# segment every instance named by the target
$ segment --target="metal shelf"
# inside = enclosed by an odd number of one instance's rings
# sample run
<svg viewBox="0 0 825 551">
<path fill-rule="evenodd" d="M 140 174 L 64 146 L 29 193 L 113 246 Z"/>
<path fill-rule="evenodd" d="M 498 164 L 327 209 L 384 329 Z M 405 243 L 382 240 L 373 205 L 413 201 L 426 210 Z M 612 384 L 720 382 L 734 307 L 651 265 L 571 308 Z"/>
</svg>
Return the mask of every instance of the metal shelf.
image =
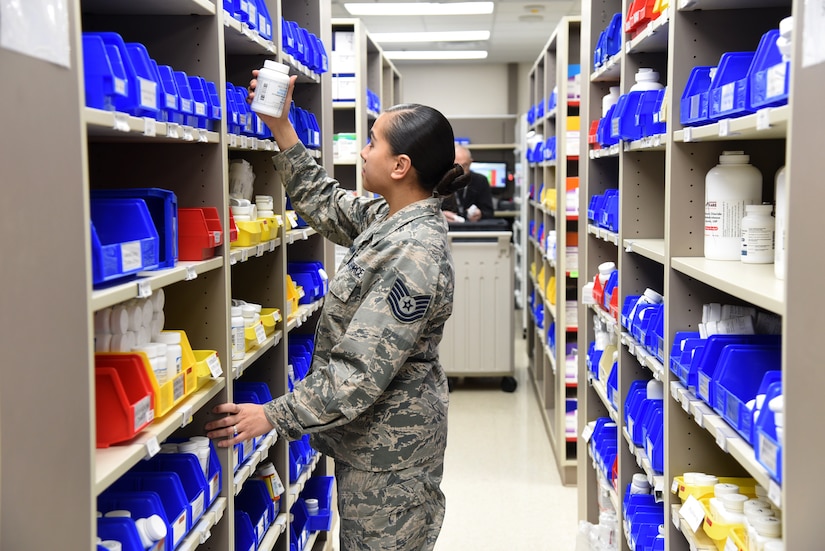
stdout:
<svg viewBox="0 0 825 551">
<path fill-rule="evenodd" d="M 664 239 L 624 239 L 623 244 L 624 248 L 628 251 L 650 259 L 664 265 L 665 261 L 665 243 Z"/>
<path fill-rule="evenodd" d="M 708 260 L 703 257 L 684 257 L 671 259 L 672 268 L 696 279 L 708 285 L 777 314 L 784 315 L 785 309 L 784 282 L 775 278 L 773 264 L 746 264 L 736 261 L 720 261 Z"/>
<path fill-rule="evenodd" d="M 310 315 L 321 308 L 323 304 L 323 298 L 310 304 L 300 305 L 297 311 L 288 316 L 287 331 L 290 331 L 306 322 Z"/>
<path fill-rule="evenodd" d="M 281 238 L 276 238 L 271 240 L 254 245 L 245 247 L 232 247 L 230 250 L 230 265 L 234 265 L 239 262 L 245 262 L 251 258 L 256 258 L 268 253 L 273 252 L 281 245 Z"/>
<path fill-rule="evenodd" d="M 139 2 L 132 0 L 84 0 L 83 5 L 84 12 L 99 14 L 157 15 L 216 15 L 216 10 L 214 3 L 207 0 L 143 0 Z"/>
<path fill-rule="evenodd" d="M 619 153 L 621 148 L 620 144 L 615 144 L 606 148 L 596 149 L 589 149 L 589 155 L 590 159 L 611 158 L 618 158 Z"/>
<path fill-rule="evenodd" d="M 259 55 L 272 55 L 277 54 L 277 48 L 274 42 L 261 37 L 256 30 L 250 29 L 248 25 L 231 17 L 223 17 L 225 31 L 224 35 L 226 54 Z"/>
<path fill-rule="evenodd" d="M 636 459 L 637 466 L 642 469 L 647 476 L 649 484 L 653 489 L 654 495 L 658 501 L 662 500 L 667 489 L 664 483 L 664 475 L 656 473 L 652 466 L 651 462 L 643 447 L 638 447 L 634 444 L 630 435 L 623 426 L 622 433 L 627 444 L 631 452 Z"/>
<path fill-rule="evenodd" d="M 227 506 L 228 499 L 224 497 L 217 497 L 212 505 L 201 517 L 198 522 L 176 548 L 176 551 L 193 551 L 206 542 L 211 537 L 211 530 L 222 518 Z"/>
<path fill-rule="evenodd" d="M 588 233 L 593 235 L 605 241 L 613 244 L 618 246 L 619 240 L 618 233 L 612 232 L 604 228 L 596 226 L 592 224 L 588 224 Z"/>
<path fill-rule="evenodd" d="M 272 551 L 281 535 L 286 531 L 287 525 L 287 513 L 281 513 L 270 526 L 257 548 L 258 551 Z"/>
<path fill-rule="evenodd" d="M 100 110 L 84 106 L 83 119 L 86 124 L 88 136 L 93 140 L 106 141 L 189 143 L 195 142 L 216 144 L 220 142 L 220 134 L 216 132 L 173 123 L 161 122 L 148 117 L 137 117 L 121 112 Z"/>
<path fill-rule="evenodd" d="M 667 52 L 668 48 L 668 35 L 670 19 L 670 9 L 651 22 L 631 40 L 625 43 L 625 49 L 627 54 L 654 53 Z"/>
<path fill-rule="evenodd" d="M 238 379 L 242 376 L 246 369 L 250 367 L 254 362 L 270 349 L 275 347 L 281 342 L 283 335 L 283 330 L 276 330 L 254 349 L 246 353 L 243 359 L 232 362 L 233 378 Z"/>
<path fill-rule="evenodd" d="M 665 151 L 666 147 L 666 134 L 657 134 L 629 142 L 625 142 L 623 146 L 624 151 L 628 152 L 641 151 Z"/>
<path fill-rule="evenodd" d="M 235 151 L 260 151 L 273 152 L 280 151 L 274 140 L 227 133 L 227 141 L 229 149 Z"/>
<path fill-rule="evenodd" d="M 683 142 L 745 140 L 782 139 L 786 137 L 790 115 L 790 109 L 787 105 L 774 108 L 764 108 L 756 113 L 733 119 L 724 119 L 718 122 L 696 127 L 688 127 L 674 131 L 674 142 Z"/>
<path fill-rule="evenodd" d="M 590 77 L 590 82 L 617 82 L 620 80 L 621 72 L 621 61 L 623 57 L 621 50 L 620 52 L 610 58 L 600 67 L 593 72 Z"/>
<path fill-rule="evenodd" d="M 91 304 L 92 310 L 97 311 L 120 303 L 133 298 L 147 298 L 152 292 L 181 281 L 187 281 L 195 279 L 200 275 L 221 268 L 224 262 L 223 257 L 215 257 L 204 261 L 179 261 L 175 267 L 166 269 L 139 273 L 137 278 L 125 283 L 117 284 L 107 288 L 97 289 L 92 292 Z"/>
</svg>

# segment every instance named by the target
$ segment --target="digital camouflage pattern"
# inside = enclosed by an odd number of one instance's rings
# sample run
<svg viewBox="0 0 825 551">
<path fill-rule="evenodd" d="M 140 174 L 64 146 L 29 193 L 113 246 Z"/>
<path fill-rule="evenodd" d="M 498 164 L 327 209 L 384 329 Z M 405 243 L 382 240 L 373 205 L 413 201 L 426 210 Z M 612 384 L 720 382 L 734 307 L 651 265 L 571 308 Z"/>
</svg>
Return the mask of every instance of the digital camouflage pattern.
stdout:
<svg viewBox="0 0 825 551">
<path fill-rule="evenodd" d="M 323 236 L 350 249 L 329 284 L 329 291 L 320 314 L 311 369 L 305 380 L 295 385 L 295 390 L 264 406 L 268 418 L 280 434 L 294 440 L 310 432 L 314 448 L 336 459 L 336 465 L 350 473 L 363 472 L 363 479 L 353 475 L 337 480 L 339 495 L 356 495 L 368 479 L 384 486 L 372 505 L 364 502 L 348 507 L 346 499 L 338 498 L 342 509 L 360 511 L 410 506 L 410 490 L 401 486 L 396 500 L 385 485 L 397 477 L 412 477 L 417 468 L 440 473 L 446 444 L 448 391 L 446 377 L 437 355 L 445 323 L 452 312 L 454 273 L 447 237 L 447 226 L 436 197 L 415 203 L 387 218 L 388 206 L 384 200 L 356 197 L 342 188 L 310 157 L 300 143 L 274 157 L 274 163 L 282 178 L 296 212 Z M 437 533 L 443 513 L 443 495 L 435 484 L 434 512 L 425 515 Z M 426 529 L 418 523 L 413 530 L 419 533 Z M 348 487 L 348 481 L 358 482 L 356 487 Z M 418 517 L 410 517 L 411 527 Z"/>
</svg>

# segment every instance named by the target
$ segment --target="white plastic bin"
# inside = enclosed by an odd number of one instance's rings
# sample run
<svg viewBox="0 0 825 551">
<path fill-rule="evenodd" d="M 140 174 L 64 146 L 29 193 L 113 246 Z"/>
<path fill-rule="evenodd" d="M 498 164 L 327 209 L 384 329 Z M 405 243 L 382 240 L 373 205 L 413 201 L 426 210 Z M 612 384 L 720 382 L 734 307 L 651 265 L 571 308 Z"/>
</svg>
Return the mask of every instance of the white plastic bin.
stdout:
<svg viewBox="0 0 825 551">
<path fill-rule="evenodd" d="M 455 288 L 453 314 L 446 324 L 440 348 L 440 358 L 448 377 L 478 377 L 503 376 L 502 389 L 515 391 L 515 383 L 512 377 L 514 370 L 514 258 L 510 232 L 479 231 L 475 232 L 450 232 L 449 236 L 455 268 Z"/>
</svg>

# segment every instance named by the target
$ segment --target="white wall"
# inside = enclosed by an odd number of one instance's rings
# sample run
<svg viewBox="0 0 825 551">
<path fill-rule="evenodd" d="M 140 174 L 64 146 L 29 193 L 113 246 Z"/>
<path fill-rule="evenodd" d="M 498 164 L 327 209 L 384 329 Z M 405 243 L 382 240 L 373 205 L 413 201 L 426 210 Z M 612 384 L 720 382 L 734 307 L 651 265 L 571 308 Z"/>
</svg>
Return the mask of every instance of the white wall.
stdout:
<svg viewBox="0 0 825 551">
<path fill-rule="evenodd" d="M 402 98 L 404 102 L 419 103 L 432 106 L 448 116 L 467 115 L 495 115 L 508 114 L 508 70 L 506 64 L 472 63 L 428 64 L 395 61 L 395 64 L 402 76 Z M 529 109 L 527 75 L 531 66 L 520 63 L 518 73 L 517 100 L 518 114 L 524 113 Z"/>
</svg>

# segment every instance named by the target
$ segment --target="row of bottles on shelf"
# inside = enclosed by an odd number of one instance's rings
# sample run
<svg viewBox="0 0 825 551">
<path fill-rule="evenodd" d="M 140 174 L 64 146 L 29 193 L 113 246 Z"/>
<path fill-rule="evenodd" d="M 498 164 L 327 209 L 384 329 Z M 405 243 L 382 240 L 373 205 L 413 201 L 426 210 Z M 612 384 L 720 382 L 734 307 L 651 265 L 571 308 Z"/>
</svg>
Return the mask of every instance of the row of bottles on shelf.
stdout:
<svg viewBox="0 0 825 551">
<path fill-rule="evenodd" d="M 529 235 L 538 242 L 541 249 L 547 258 L 552 259 L 558 259 L 557 230 L 550 229 L 549 225 L 545 226 L 544 222 L 536 224 L 535 220 L 529 221 Z M 578 234 L 575 232 L 565 232 L 566 241 L 565 248 L 565 264 L 569 273 L 570 273 L 572 278 L 577 276 L 578 257 Z M 544 281 L 543 273 L 538 276 Z"/>
<path fill-rule="evenodd" d="M 692 69 L 680 101 L 680 121 L 683 126 L 698 126 L 725 119 L 740 117 L 767 107 L 775 107 L 787 104 L 789 92 L 792 18 L 788 17 L 780 22 L 778 29 L 772 29 L 763 35 L 756 50 L 748 52 L 728 52 L 723 54 L 716 66 L 697 66 Z"/>
<path fill-rule="evenodd" d="M 534 105 L 530 107 L 527 113 L 527 121 L 530 126 L 541 120 L 546 116 L 555 111 L 558 105 L 558 86 L 554 86 L 550 95 L 546 100 L 542 98 Z M 568 64 L 566 104 L 578 104 L 581 96 L 581 65 L 577 64 Z"/>
<path fill-rule="evenodd" d="M 775 177 L 775 193 L 776 207 L 762 201 L 763 179 L 761 171 L 749 163 L 750 157 L 742 151 L 724 151 L 719 158 L 719 163 L 706 174 L 705 182 L 704 257 L 713 260 L 740 260 L 745 263 L 774 263 L 774 276 L 783 280 L 787 262 L 786 254 L 787 242 L 787 185 L 785 167 L 780 168 Z M 775 210 L 775 219 L 770 213 Z"/>
<path fill-rule="evenodd" d="M 636 74 L 636 81 L 627 94 L 619 95 L 620 88 L 615 86 L 610 88 L 610 92 L 602 98 L 602 118 L 591 122 L 587 141 L 596 149 L 617 144 L 621 141 L 635 141 L 644 138 L 664 134 L 666 130 L 665 110 L 667 103 L 667 89 L 658 82 L 659 74 L 649 68 L 640 68 Z"/>
<path fill-rule="evenodd" d="M 555 136 L 551 136 L 544 140 L 541 134 L 537 134 L 528 140 L 530 144 L 526 152 L 526 156 L 528 163 L 538 163 L 557 160 L 558 150 L 558 138 Z M 580 116 L 566 116 L 567 125 L 565 131 L 565 137 L 566 157 L 571 158 L 579 156 Z"/>
</svg>

